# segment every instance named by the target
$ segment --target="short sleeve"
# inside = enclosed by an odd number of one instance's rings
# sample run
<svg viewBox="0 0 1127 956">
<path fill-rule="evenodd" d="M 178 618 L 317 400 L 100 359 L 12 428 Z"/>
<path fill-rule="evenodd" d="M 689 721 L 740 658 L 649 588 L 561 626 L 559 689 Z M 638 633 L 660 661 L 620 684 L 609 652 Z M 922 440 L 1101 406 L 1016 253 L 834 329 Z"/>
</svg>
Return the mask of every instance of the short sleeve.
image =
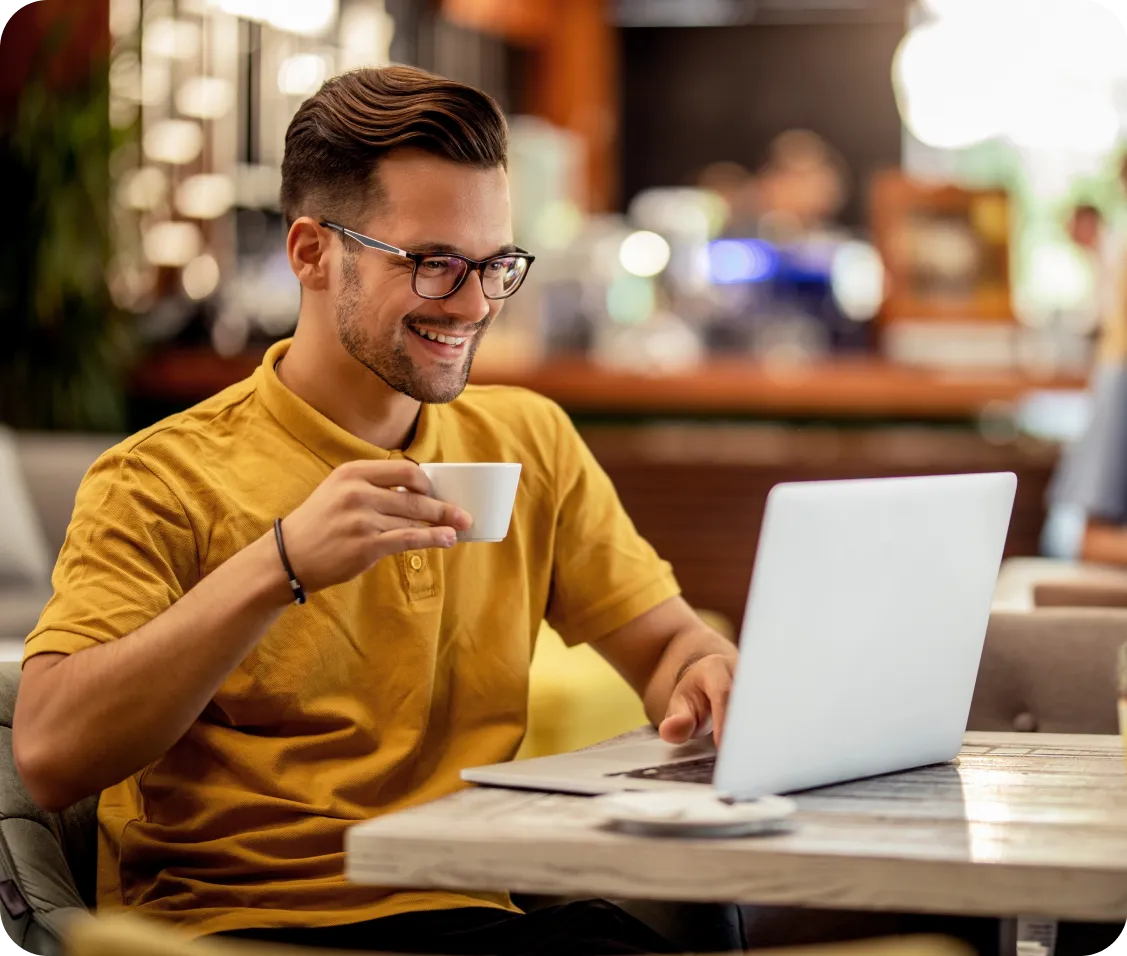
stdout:
<svg viewBox="0 0 1127 956">
<path fill-rule="evenodd" d="M 95 463 L 79 488 L 71 522 L 53 573 L 53 595 L 25 643 L 24 660 L 41 653 L 72 653 L 128 635 L 160 614 L 184 594 L 197 581 L 199 563 L 195 537 L 182 505 L 159 477 L 133 456 L 113 449 Z"/>
<path fill-rule="evenodd" d="M 600 466 L 562 409 L 552 406 L 558 424 L 556 477 L 558 499 L 556 532 L 547 620 L 569 645 L 598 640 L 681 592 L 670 565 L 661 559 L 649 543 L 638 533 L 621 503 L 609 477 Z"/>
</svg>

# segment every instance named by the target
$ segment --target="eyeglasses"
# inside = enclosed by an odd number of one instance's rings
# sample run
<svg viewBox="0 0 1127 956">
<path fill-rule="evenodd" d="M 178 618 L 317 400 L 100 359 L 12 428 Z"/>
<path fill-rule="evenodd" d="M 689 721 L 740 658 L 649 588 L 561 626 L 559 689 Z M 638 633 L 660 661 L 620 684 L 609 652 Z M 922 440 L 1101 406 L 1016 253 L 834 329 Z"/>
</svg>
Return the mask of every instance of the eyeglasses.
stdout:
<svg viewBox="0 0 1127 956">
<path fill-rule="evenodd" d="M 410 252 L 356 232 L 334 222 L 322 221 L 321 226 L 341 233 L 367 247 L 410 260 L 414 265 L 412 280 L 413 291 L 421 298 L 435 300 L 452 296 L 462 285 L 472 270 L 480 275 L 484 296 L 491 300 L 503 299 L 513 295 L 522 284 L 535 257 L 520 250 L 495 256 L 482 260 L 474 260 L 464 256 L 449 253 L 435 254 Z"/>
</svg>

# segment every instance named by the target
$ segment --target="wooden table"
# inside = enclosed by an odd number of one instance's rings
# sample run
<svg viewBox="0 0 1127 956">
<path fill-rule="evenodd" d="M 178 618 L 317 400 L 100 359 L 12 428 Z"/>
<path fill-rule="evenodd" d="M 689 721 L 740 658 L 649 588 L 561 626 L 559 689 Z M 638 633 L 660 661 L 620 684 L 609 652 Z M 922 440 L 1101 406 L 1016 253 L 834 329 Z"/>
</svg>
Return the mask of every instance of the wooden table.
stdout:
<svg viewBox="0 0 1127 956">
<path fill-rule="evenodd" d="M 850 908 L 1010 917 L 1020 915 L 1109 922 L 1127 920 L 1127 784 L 1122 743 L 1117 737 L 970 733 L 957 763 L 852 783 L 797 795 L 800 810 L 789 833 L 733 840 L 688 840 L 633 837 L 601 829 L 588 798 L 480 788 L 466 790 L 428 805 L 370 821 L 351 829 L 347 841 L 348 875 L 353 880 L 377 885 L 506 890 L 540 893 Z"/>
</svg>

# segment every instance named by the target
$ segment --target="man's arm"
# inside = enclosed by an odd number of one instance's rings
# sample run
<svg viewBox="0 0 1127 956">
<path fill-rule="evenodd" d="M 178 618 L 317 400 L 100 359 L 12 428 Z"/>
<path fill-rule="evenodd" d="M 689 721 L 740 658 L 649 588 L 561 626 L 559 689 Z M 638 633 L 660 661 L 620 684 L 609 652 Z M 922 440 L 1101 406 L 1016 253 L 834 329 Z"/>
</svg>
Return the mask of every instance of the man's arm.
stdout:
<svg viewBox="0 0 1127 956">
<path fill-rule="evenodd" d="M 293 597 L 270 536 L 259 539 L 225 563 L 154 620 L 123 638 L 69 655 L 45 653 L 29 659 L 23 669 L 13 724 L 13 749 L 16 766 L 31 797 L 45 810 L 58 811 L 133 774 L 163 754 L 186 732 L 227 678 Z"/>
<path fill-rule="evenodd" d="M 722 733 L 728 698 L 738 652 L 731 642 L 704 623 L 682 597 L 673 597 L 591 645 L 623 676 L 641 698 L 649 718 L 668 742 L 681 743 L 712 731 L 717 741 Z"/>
<path fill-rule="evenodd" d="M 148 623 L 129 634 L 69 655 L 42 653 L 29 659 L 24 668 L 13 721 L 13 749 L 17 768 L 31 797 L 45 810 L 58 810 L 131 776 L 162 755 L 186 733 L 230 673 L 244 659 L 292 597 L 271 531 L 234 555 Z M 453 546 L 455 530 L 467 528 L 471 519 L 458 509 L 428 497 L 431 485 L 417 465 L 407 462 L 355 462 L 336 469 L 283 523 L 287 554 L 308 593 L 355 577 L 389 554 L 412 549 Z M 393 491 L 402 485 L 412 494 Z"/>
</svg>

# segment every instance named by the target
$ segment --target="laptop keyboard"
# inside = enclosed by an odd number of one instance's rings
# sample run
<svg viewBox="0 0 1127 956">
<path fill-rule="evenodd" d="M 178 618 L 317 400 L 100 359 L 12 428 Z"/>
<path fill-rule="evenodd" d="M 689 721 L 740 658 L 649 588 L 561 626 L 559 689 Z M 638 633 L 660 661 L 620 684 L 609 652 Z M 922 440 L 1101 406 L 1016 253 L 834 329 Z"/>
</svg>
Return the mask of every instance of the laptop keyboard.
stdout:
<svg viewBox="0 0 1127 956">
<path fill-rule="evenodd" d="M 639 779 L 689 783 L 710 784 L 713 778 L 715 766 L 715 754 L 710 756 L 607 775 Z"/>
</svg>

